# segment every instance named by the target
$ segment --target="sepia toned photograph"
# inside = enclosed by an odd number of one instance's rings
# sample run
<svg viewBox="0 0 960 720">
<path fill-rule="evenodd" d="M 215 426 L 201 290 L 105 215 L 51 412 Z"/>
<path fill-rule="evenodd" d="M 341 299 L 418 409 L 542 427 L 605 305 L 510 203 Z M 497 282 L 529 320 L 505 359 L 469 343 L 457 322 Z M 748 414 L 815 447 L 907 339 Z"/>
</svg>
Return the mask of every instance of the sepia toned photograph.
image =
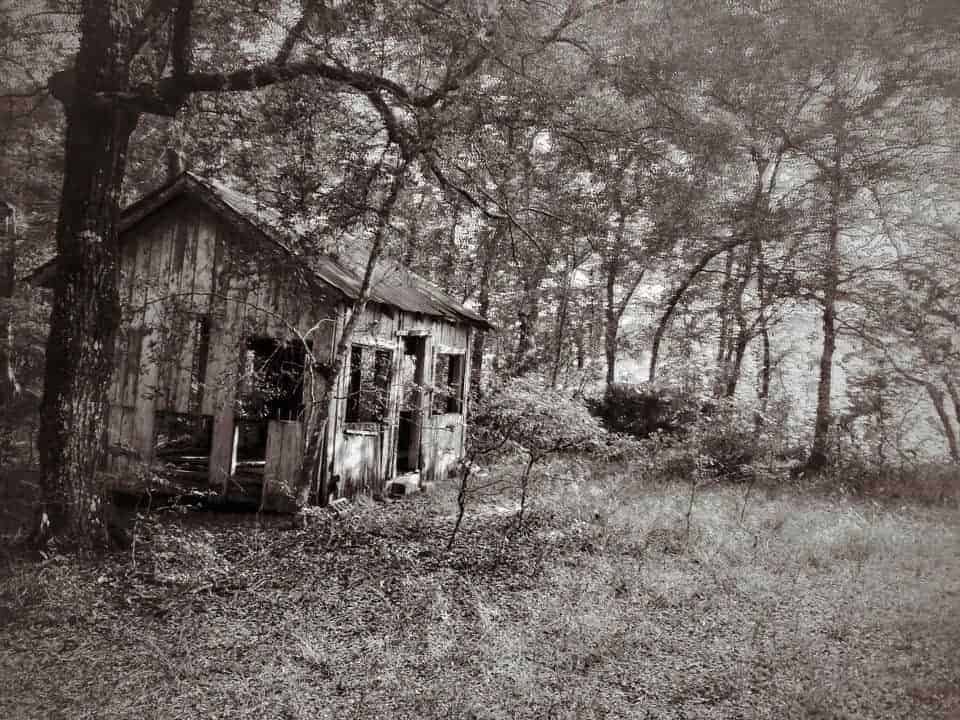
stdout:
<svg viewBox="0 0 960 720">
<path fill-rule="evenodd" d="M 960 0 L 0 0 L 0 720 L 614 720 L 960 720 Z"/>
</svg>

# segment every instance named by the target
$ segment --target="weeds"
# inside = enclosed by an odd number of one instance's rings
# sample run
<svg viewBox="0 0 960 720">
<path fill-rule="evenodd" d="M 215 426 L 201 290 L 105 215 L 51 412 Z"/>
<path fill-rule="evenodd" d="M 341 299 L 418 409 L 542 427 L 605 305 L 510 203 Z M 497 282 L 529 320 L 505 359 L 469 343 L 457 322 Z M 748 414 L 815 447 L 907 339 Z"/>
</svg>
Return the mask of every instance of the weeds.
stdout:
<svg viewBox="0 0 960 720">
<path fill-rule="evenodd" d="M 452 550 L 444 550 L 457 507 L 455 483 L 393 504 L 358 503 L 349 519 L 310 518 L 307 527 L 194 520 L 189 516 L 155 514 L 140 521 L 135 564 L 127 554 L 86 567 L 65 558 L 11 567 L 0 583 L 0 671 L 6 683 L 0 694 L 0 716 L 26 718 L 63 714 L 102 717 L 476 718 L 605 717 L 704 718 L 825 717 L 948 718 L 960 711 L 960 671 L 954 651 L 960 638 L 954 619 L 960 602 L 960 542 L 954 510 L 870 504 L 844 497 L 813 498 L 756 485 L 745 512 L 743 488 L 703 484 L 691 499 L 689 484 L 646 484 L 626 467 L 568 463 L 564 458 L 536 468 L 522 532 L 515 529 L 515 495 L 475 495 Z"/>
</svg>

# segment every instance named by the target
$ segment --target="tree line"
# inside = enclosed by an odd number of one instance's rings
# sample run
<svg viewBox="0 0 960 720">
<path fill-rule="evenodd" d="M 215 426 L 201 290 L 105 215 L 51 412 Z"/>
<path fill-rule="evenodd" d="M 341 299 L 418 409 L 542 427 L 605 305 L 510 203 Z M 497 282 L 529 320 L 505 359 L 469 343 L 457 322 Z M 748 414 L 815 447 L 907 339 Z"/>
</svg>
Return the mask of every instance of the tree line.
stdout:
<svg viewBox="0 0 960 720">
<path fill-rule="evenodd" d="M 0 398 L 6 406 L 31 388 L 38 397 L 42 491 L 37 535 L 89 542 L 104 533 L 101 493 L 93 479 L 102 458 L 106 400 L 119 322 L 117 220 L 125 202 L 160 181 L 158 158 L 172 146 L 199 172 L 227 179 L 306 228 L 300 253 L 325 253 L 362 239 L 373 259 L 398 258 L 478 310 L 499 328 L 474 343 L 474 379 L 531 376 L 572 393 L 616 383 L 623 360 L 643 355 L 644 379 L 655 384 L 693 378 L 705 395 L 731 398 L 749 391 L 762 415 L 773 397 L 790 320 L 801 309 L 817 314 L 816 406 L 809 424 L 809 470 L 828 463 L 830 434 L 842 412 L 876 423 L 883 401 L 895 395 L 927 398 L 948 459 L 960 464 L 956 268 L 958 218 L 957 13 L 947 1 L 860 0 L 783 4 L 765 2 L 522 0 L 267 1 L 137 0 L 0 2 L 0 32 L 11 40 L 0 54 L 3 82 L 0 143 L 8 204 L 21 210 L 5 227 L 0 293 Z M 61 260 L 47 327 L 37 315 L 37 292 L 12 279 L 53 249 Z M 855 347 L 861 368 L 849 377 L 851 404 L 837 408 L 835 377 L 843 345 Z M 323 375 L 335 377 L 349 348 L 349 331 Z M 366 282 L 350 318 L 360 318 L 371 288 Z M 309 443 L 302 476 L 311 473 Z"/>
</svg>

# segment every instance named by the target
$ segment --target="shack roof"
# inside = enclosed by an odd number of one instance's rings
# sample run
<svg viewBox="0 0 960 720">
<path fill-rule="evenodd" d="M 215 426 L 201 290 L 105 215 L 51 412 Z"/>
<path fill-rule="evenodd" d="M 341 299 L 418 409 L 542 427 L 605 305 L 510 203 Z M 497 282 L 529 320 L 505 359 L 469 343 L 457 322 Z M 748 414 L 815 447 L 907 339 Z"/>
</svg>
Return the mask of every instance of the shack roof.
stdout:
<svg viewBox="0 0 960 720">
<path fill-rule="evenodd" d="M 257 234 L 268 240 L 280 254 L 347 299 L 353 300 L 359 296 L 362 273 L 370 252 L 359 240 L 349 253 L 302 255 L 293 250 L 301 232 L 286 221 L 277 210 L 218 181 L 201 177 L 191 172 L 185 172 L 149 193 L 128 207 L 121 215 L 119 226 L 121 237 L 147 218 L 160 211 L 176 198 L 186 196 L 194 198 L 234 226 Z M 480 315 L 461 304 L 426 279 L 388 259 L 378 261 L 378 272 L 370 294 L 371 301 L 396 308 L 406 312 L 419 313 L 489 329 L 493 326 Z M 31 272 L 27 279 L 35 285 L 50 286 L 56 274 L 57 258 Z"/>
</svg>

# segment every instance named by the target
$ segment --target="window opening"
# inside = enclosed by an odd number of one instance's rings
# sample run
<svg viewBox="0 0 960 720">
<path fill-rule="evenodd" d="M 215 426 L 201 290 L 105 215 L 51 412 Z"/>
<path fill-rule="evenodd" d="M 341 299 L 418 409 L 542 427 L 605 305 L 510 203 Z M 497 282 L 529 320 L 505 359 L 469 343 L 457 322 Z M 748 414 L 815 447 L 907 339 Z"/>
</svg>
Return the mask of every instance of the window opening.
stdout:
<svg viewBox="0 0 960 720">
<path fill-rule="evenodd" d="M 433 414 L 462 413 L 463 397 L 463 386 L 464 354 L 437 353 L 434 368 Z"/>
<path fill-rule="evenodd" d="M 270 420 L 300 420 L 303 410 L 303 383 L 306 352 L 301 342 L 294 341 L 287 343 L 271 338 L 253 337 L 248 339 L 242 358 L 242 372 L 236 411 L 238 472 L 247 469 L 262 470 L 266 455 L 267 434 Z"/>
<path fill-rule="evenodd" d="M 350 375 L 345 422 L 350 423 L 381 423 L 387 415 L 391 367 L 393 355 L 392 351 L 356 344 L 351 347 L 350 366 Z"/>
</svg>

